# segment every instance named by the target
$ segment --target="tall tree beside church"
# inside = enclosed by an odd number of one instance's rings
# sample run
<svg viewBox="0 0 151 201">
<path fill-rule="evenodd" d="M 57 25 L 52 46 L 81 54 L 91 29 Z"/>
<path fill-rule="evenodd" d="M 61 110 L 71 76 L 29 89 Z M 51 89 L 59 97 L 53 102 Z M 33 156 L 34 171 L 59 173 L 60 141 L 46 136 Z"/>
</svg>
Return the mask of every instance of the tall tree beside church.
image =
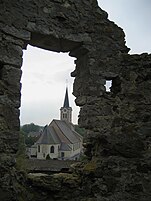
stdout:
<svg viewBox="0 0 151 201">
<path fill-rule="evenodd" d="M 22 126 L 21 127 L 21 131 L 23 134 L 25 139 L 25 143 L 27 147 L 31 147 L 37 140 L 38 138 L 35 136 L 36 137 L 32 136 L 34 137 L 27 135 L 31 132 L 38 132 L 36 133 L 40 132 L 40 130 L 44 127 L 37 125 L 33 124 L 35 123 L 29 123 L 31 124 L 26 124 Z"/>
</svg>

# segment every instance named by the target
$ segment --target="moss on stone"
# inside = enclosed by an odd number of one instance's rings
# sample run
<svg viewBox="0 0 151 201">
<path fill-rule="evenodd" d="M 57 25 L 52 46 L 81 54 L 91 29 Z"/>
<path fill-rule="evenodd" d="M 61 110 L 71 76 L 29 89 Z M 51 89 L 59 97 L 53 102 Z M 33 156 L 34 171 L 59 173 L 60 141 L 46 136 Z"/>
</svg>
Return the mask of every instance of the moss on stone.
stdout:
<svg viewBox="0 0 151 201">
<path fill-rule="evenodd" d="M 22 133 L 20 133 L 19 138 L 19 146 L 18 151 L 16 155 L 16 169 L 20 171 L 26 172 L 27 166 L 25 158 L 26 158 L 25 153 L 26 149 L 25 146 L 24 137 Z"/>
<path fill-rule="evenodd" d="M 94 160 L 93 160 L 89 162 L 84 166 L 83 171 L 86 172 L 90 172 L 88 173 L 94 172 L 95 172 L 95 171 L 97 167 L 96 161 Z"/>
</svg>

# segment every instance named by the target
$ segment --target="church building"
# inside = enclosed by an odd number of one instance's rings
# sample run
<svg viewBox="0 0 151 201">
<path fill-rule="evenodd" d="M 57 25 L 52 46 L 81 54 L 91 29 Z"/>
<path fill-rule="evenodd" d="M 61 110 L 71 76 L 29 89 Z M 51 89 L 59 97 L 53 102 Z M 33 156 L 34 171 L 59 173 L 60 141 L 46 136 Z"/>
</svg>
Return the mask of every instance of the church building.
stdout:
<svg viewBox="0 0 151 201">
<path fill-rule="evenodd" d="M 72 123 L 72 109 L 69 105 L 68 88 L 66 88 L 65 96 L 64 101 L 63 107 L 60 108 L 60 120 L 53 119 L 51 123 L 50 124 L 45 126 L 41 135 L 37 142 L 32 146 L 31 151 L 31 156 L 35 155 L 37 159 L 48 159 L 71 160 L 77 160 L 80 156 L 82 152 L 83 137 L 78 133 L 75 131 L 74 126 Z"/>
</svg>

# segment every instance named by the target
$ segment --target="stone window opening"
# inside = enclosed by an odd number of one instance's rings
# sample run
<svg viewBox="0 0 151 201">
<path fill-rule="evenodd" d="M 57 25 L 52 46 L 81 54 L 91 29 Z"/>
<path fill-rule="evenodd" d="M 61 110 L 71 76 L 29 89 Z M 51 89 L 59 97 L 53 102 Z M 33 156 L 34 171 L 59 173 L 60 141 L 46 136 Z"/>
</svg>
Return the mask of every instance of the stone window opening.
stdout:
<svg viewBox="0 0 151 201">
<path fill-rule="evenodd" d="M 149 169 L 148 165 L 149 151 L 148 145 L 149 141 L 150 121 L 146 122 L 142 122 L 143 117 L 150 114 L 150 96 L 148 88 L 150 83 L 145 82 L 138 86 L 138 91 L 134 91 L 124 94 L 125 89 L 124 86 L 126 79 L 125 74 L 129 74 L 131 70 L 135 70 L 137 74 L 144 70 L 143 63 L 148 63 L 151 59 L 149 54 L 133 55 L 128 54 L 129 49 L 125 44 L 125 36 L 122 30 L 115 23 L 108 20 L 108 14 L 98 7 L 98 1 L 74 1 L 56 0 L 54 1 L 1 1 L 2 10 L 1 29 L 0 37 L 1 43 L 1 53 L 0 58 L 5 64 L 19 68 L 22 62 L 21 45 L 25 47 L 27 43 L 50 50 L 66 52 L 70 52 L 77 57 L 76 79 L 74 93 L 76 95 L 78 105 L 82 105 L 83 109 L 80 113 L 80 126 L 86 128 L 85 155 L 88 157 L 83 169 L 79 165 L 77 171 L 73 172 L 66 183 L 59 180 L 60 173 L 55 175 L 54 181 L 58 181 L 62 188 L 60 191 L 54 188 L 39 184 L 35 185 L 35 181 L 39 180 L 39 175 L 30 178 L 30 187 L 17 179 L 24 177 L 21 170 L 16 169 L 15 159 L 18 145 L 19 131 L 20 86 L 15 77 L 11 78 L 15 80 L 14 88 L 6 85 L 2 86 L 5 93 L 1 98 L 1 162 L 2 162 L 1 195 L 3 201 L 10 200 L 17 198 L 22 200 L 26 199 L 26 192 L 30 191 L 28 198 L 30 200 L 40 200 L 44 192 L 43 199 L 52 199 L 54 198 L 72 200 L 73 196 L 70 188 L 65 186 L 74 180 L 72 187 L 72 192 L 77 195 L 77 200 L 92 199 L 106 199 L 110 200 L 116 197 L 122 200 L 122 198 L 134 200 L 138 197 L 143 200 L 149 200 L 150 195 L 149 190 Z M 105 92 L 103 75 L 109 75 L 110 68 L 115 74 L 119 71 L 120 75 L 119 85 L 114 78 L 109 96 L 102 97 L 102 91 Z M 120 103 L 119 114 L 110 113 L 110 106 Z M 112 175 L 101 175 L 105 165 L 106 172 L 117 171 Z M 88 54 L 82 59 L 84 52 L 81 53 L 80 45 L 86 48 Z M 67 20 L 60 22 L 57 18 L 58 15 L 67 17 Z M 76 189 L 79 183 L 79 170 L 82 174 L 80 185 L 80 189 Z M 103 81 L 98 82 L 94 79 L 97 74 Z M 91 77 L 98 86 L 91 85 Z M 39 93 L 33 104 L 43 95 Z M 114 98 L 110 96 L 123 92 Z M 46 184 L 50 177 L 45 176 Z M 103 143 L 103 138 L 106 138 L 107 144 Z M 129 168 L 124 169 L 124 162 Z M 23 13 L 21 17 L 17 15 L 19 12 Z M 116 121 L 119 125 L 114 125 Z M 18 184 L 20 188 L 16 190 Z M 83 192 L 80 196 L 81 188 Z M 32 112 L 28 113 L 31 117 Z M 109 109 L 105 107 L 109 105 Z"/>
<path fill-rule="evenodd" d="M 106 92 L 111 92 L 112 82 L 112 80 L 106 80 L 106 82 L 104 86 L 105 86 L 105 88 Z"/>
<path fill-rule="evenodd" d="M 76 58 L 74 56 L 70 56 L 68 51 L 64 51 L 59 53 L 56 51 L 46 50 L 43 48 L 38 48 L 29 44 L 27 50 L 24 50 L 23 59 L 23 63 L 22 70 L 23 72 L 21 81 L 22 85 L 21 94 L 22 92 L 21 101 L 21 105 L 20 112 L 21 110 L 20 121 L 22 126 L 28 121 L 24 118 L 29 117 L 28 122 L 33 122 L 38 125 L 44 124 L 39 118 L 39 113 L 45 116 L 41 118 L 47 119 L 46 122 L 50 120 L 50 114 L 53 114 L 52 119 L 59 119 L 58 112 L 59 108 L 63 105 L 62 99 L 64 98 L 64 92 L 66 85 L 66 79 L 68 79 L 68 84 L 70 96 L 70 102 L 74 111 L 73 119 L 73 123 L 77 124 L 77 116 L 78 118 L 80 108 L 76 105 L 74 100 L 75 98 L 72 93 L 74 78 L 71 77 L 71 72 L 75 70 L 75 62 Z M 36 112 L 29 116 L 31 112 L 31 104 L 28 103 L 33 102 L 32 108 Z M 43 102 L 45 102 L 49 102 L 49 106 L 52 110 L 48 109 Z M 41 57 L 41 61 L 37 64 L 37 57 Z M 67 118 L 67 114 L 64 114 L 64 118 Z M 62 83 L 64 75 L 64 83 Z M 54 72 L 55 67 L 57 70 Z M 39 107 L 40 104 L 43 107 Z M 49 63 L 48 61 L 49 58 Z M 34 118 L 33 115 L 34 114 Z"/>
<path fill-rule="evenodd" d="M 105 86 L 104 84 L 107 93 L 113 92 L 111 93 L 116 94 L 120 92 L 121 90 L 121 80 L 119 76 L 116 76 L 112 77 L 106 78 Z"/>
</svg>

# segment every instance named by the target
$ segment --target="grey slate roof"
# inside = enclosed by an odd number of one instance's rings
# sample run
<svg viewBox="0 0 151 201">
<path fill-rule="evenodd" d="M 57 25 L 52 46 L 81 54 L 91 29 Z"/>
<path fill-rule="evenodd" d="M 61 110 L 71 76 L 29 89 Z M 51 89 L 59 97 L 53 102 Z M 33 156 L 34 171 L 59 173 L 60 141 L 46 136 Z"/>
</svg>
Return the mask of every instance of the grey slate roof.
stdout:
<svg viewBox="0 0 151 201">
<path fill-rule="evenodd" d="M 53 120 L 49 126 L 47 124 L 44 128 L 42 134 L 39 139 L 36 143 L 37 144 L 60 144 L 60 151 L 70 151 L 73 149 L 70 147 L 70 143 L 71 144 L 77 143 L 81 141 L 79 136 L 74 130 L 72 126 L 68 122 L 60 120 Z"/>
<path fill-rule="evenodd" d="M 79 140 L 71 129 L 70 124 L 65 121 L 59 120 L 52 120 L 55 121 L 55 122 L 64 135 L 71 143 L 75 143 L 79 142 Z"/>
<path fill-rule="evenodd" d="M 60 144 L 60 138 L 59 140 L 58 136 L 53 128 L 54 127 L 48 127 L 50 126 L 46 125 L 43 130 L 41 137 L 39 139 L 36 143 L 37 144 Z"/>
<path fill-rule="evenodd" d="M 61 143 L 61 144 L 60 150 L 63 151 L 71 151 L 72 149 L 69 145 L 65 143 Z"/>
<path fill-rule="evenodd" d="M 77 138 L 81 141 L 83 140 L 83 136 L 78 133 L 74 130 L 72 131 Z"/>
</svg>

